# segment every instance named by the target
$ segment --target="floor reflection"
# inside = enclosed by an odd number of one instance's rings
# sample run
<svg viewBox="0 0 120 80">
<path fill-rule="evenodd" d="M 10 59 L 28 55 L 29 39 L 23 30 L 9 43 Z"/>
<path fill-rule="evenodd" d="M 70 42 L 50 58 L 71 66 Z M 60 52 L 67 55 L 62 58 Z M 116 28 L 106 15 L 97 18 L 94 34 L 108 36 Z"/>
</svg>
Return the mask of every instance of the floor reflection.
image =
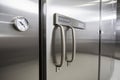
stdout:
<svg viewBox="0 0 120 80">
<path fill-rule="evenodd" d="M 110 80 L 120 80 L 120 60 L 116 60 L 115 58 L 114 63 L 114 71 L 112 76 Z"/>
</svg>

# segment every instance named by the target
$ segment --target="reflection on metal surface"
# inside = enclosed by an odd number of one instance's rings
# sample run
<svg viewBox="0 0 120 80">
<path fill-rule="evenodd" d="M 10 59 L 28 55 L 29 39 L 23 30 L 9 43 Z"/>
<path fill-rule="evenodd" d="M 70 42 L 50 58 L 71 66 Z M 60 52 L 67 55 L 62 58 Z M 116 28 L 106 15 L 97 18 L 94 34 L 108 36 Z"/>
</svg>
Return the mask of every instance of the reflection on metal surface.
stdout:
<svg viewBox="0 0 120 80">
<path fill-rule="evenodd" d="M 84 7 L 96 5 L 93 3 L 86 3 L 88 4 L 77 5 L 74 7 Z"/>
<path fill-rule="evenodd" d="M 113 4 L 118 2 L 116 1 L 111 1 L 108 3 L 105 4 Z"/>
<path fill-rule="evenodd" d="M 15 24 L 13 22 L 1 21 L 0 22 L 2 24 Z"/>
<path fill-rule="evenodd" d="M 12 16 L 10 17 L 16 16 L 12 14 L 2 13 L 1 11 L 0 15 L 3 16 Z"/>
<path fill-rule="evenodd" d="M 94 3 L 98 2 L 96 3 L 100 2 L 100 0 L 96 0 L 91 2 L 96 2 Z M 102 0 L 102 2 L 107 2 L 111 0 L 109 0 Z"/>
<path fill-rule="evenodd" d="M 20 35 L 16 35 L 4 34 L 0 34 L 0 37 L 5 38 L 6 37 L 7 38 L 14 37 L 18 38 L 16 37 L 21 37 L 22 38 L 24 36 Z"/>
<path fill-rule="evenodd" d="M 46 8 L 47 9 L 46 5 L 47 6 L 45 2 L 43 5 L 43 13 L 45 16 L 47 12 Z"/>
<path fill-rule="evenodd" d="M 81 21 L 82 20 L 84 22 L 88 22 L 99 21 L 98 13 L 96 11 L 92 11 L 91 9 L 91 11 L 89 10 L 83 9 L 85 8 L 81 9 L 83 8 L 79 9 L 79 12 L 76 6 L 78 5 L 74 6 L 67 8 L 69 7 L 57 6 L 50 6 L 50 8 L 48 8 L 48 11 L 52 13 L 55 11 L 60 13 L 61 14 L 66 15 L 73 18 Z M 73 12 L 77 14 L 70 13 Z M 75 15 L 73 16 L 70 15 Z M 88 14 L 89 14 L 89 15 L 88 16 Z M 94 15 L 93 16 L 93 14 L 94 14 Z M 78 15 L 79 15 L 79 16 L 78 17 Z M 90 17 L 90 15 L 91 15 L 91 16 Z M 85 16 L 85 17 L 84 18 L 84 16 Z M 86 17 L 87 17 L 87 18 L 86 19 Z"/>
<path fill-rule="evenodd" d="M 99 3 L 101 1 L 99 0 L 94 0 L 96 1 L 91 1 L 87 3 L 78 5 L 75 6 L 77 7 L 84 7 L 93 6 Z M 113 0 L 102 0 L 102 3 L 109 4 L 117 3 L 117 1 Z"/>
<path fill-rule="evenodd" d="M 114 70 L 110 80 L 120 80 L 120 60 L 114 60 Z"/>
<path fill-rule="evenodd" d="M 1 0 L 0 3 L 0 5 L 2 5 L 16 9 L 21 10 L 27 12 L 38 14 L 38 3 L 33 2 L 29 0 L 11 0 L 13 1 L 9 0 Z"/>
<path fill-rule="evenodd" d="M 83 9 L 78 5 L 75 6 L 71 7 L 71 8 L 59 6 L 54 6 L 56 7 L 50 6 L 50 8 L 49 12 L 51 12 L 55 11 L 60 13 L 61 14 L 65 13 L 64 14 L 64 15 L 68 15 L 69 16 L 73 15 L 73 14 L 69 12 L 74 12 L 80 16 L 74 15 L 74 18 L 82 18 L 83 20 L 81 21 L 88 22 L 99 21 L 99 18 L 96 14 L 96 12 L 91 11 Z M 102 20 L 106 20 L 104 21 L 112 19 L 116 19 L 116 14 L 113 14 L 113 12 L 110 13 L 103 16 L 105 17 L 102 17 Z M 79 12 L 77 11 L 79 10 L 75 9 L 80 7 L 81 8 Z M 87 19 L 83 17 L 86 16 L 87 18 Z M 107 12 L 107 11 L 106 10 L 106 12 Z M 88 14 L 89 14 L 89 15 L 88 16 Z M 93 14 L 94 14 L 94 15 L 93 16 Z M 92 16 L 89 16 L 90 15 Z"/>
<path fill-rule="evenodd" d="M 102 16 L 102 20 L 107 20 L 116 19 L 116 14 L 110 14 L 106 15 L 103 17 Z"/>
</svg>

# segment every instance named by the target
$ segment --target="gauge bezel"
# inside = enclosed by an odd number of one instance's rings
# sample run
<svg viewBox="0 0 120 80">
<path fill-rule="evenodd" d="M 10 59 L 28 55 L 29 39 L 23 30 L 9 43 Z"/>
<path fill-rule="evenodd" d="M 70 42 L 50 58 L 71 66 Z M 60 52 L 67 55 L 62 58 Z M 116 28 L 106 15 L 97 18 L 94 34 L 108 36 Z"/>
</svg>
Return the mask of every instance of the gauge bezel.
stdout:
<svg viewBox="0 0 120 80">
<path fill-rule="evenodd" d="M 22 16 L 16 16 L 18 17 L 14 17 L 12 21 L 16 29 L 22 32 L 27 31 L 30 27 L 28 20 L 24 17 Z M 20 28 L 19 27 L 17 23 L 18 18 L 19 19 L 24 19 L 25 20 L 27 24 L 27 28 L 24 30 L 23 30 Z"/>
</svg>

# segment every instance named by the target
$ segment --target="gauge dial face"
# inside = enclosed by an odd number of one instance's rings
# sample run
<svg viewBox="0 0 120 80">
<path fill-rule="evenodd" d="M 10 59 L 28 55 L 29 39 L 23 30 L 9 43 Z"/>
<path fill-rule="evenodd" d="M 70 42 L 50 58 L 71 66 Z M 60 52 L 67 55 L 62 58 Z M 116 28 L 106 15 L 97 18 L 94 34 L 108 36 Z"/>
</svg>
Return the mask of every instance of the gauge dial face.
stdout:
<svg viewBox="0 0 120 80">
<path fill-rule="evenodd" d="M 26 18 L 22 17 L 16 17 L 14 20 L 14 24 L 16 28 L 20 31 L 25 31 L 29 29 L 29 24 Z"/>
</svg>

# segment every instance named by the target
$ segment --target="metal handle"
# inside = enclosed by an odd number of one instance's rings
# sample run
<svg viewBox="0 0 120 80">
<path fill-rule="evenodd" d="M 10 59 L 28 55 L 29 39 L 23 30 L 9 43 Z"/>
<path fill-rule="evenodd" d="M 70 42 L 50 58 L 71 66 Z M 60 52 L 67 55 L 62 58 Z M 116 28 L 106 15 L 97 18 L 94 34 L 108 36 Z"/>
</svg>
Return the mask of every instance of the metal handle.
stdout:
<svg viewBox="0 0 120 80">
<path fill-rule="evenodd" d="M 60 64 L 55 64 L 57 69 L 57 67 L 61 67 L 63 64 L 63 63 L 65 52 L 66 48 L 65 50 L 65 37 L 64 30 L 63 26 L 59 25 L 56 25 L 60 28 L 61 34 L 61 43 L 62 47 L 61 58 Z"/>
<path fill-rule="evenodd" d="M 72 45 L 73 52 L 72 50 L 72 57 L 70 61 L 69 59 L 68 61 L 67 56 L 66 54 L 66 59 L 67 63 L 72 62 L 73 62 L 74 58 L 75 58 L 76 50 L 76 41 L 74 28 L 69 26 L 69 27 L 72 31 L 72 41 L 73 45 L 72 43 L 73 47 Z"/>
</svg>

